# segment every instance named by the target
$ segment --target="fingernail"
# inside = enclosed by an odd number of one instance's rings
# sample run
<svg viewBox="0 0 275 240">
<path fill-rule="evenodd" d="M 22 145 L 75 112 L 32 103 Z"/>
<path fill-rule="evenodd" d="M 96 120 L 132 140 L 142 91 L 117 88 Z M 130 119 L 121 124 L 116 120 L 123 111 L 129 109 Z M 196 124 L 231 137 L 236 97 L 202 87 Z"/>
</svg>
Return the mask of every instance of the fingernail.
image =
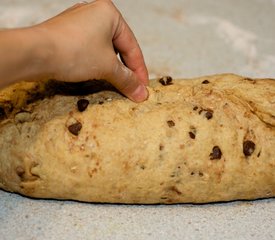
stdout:
<svg viewBox="0 0 275 240">
<path fill-rule="evenodd" d="M 147 99 L 148 97 L 148 92 L 145 86 L 141 84 L 141 85 L 138 86 L 135 91 L 131 94 L 131 98 L 135 101 L 137 102 L 141 102 Z"/>
</svg>

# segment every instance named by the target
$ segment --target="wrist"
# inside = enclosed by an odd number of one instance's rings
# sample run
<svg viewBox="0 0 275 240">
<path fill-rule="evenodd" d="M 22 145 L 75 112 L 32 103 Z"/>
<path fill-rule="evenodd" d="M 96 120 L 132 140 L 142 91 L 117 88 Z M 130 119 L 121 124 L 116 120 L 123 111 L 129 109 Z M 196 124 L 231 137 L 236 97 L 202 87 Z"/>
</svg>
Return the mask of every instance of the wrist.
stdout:
<svg viewBox="0 0 275 240">
<path fill-rule="evenodd" d="M 33 28 L 19 28 L 21 29 L 16 29 L 0 31 L 0 56 L 2 56 L 0 59 L 0 88 L 10 84 L 23 80 L 36 80 L 50 76 L 51 71 L 49 67 L 50 55 L 51 55 L 50 46 L 49 42 Z"/>
<path fill-rule="evenodd" d="M 21 30 L 24 31 L 23 35 L 27 37 L 26 41 L 27 43 L 26 49 L 28 49 L 27 58 L 27 62 L 25 63 L 29 65 L 29 71 L 28 75 L 30 80 L 34 80 L 47 79 L 52 78 L 53 74 L 53 69 L 52 60 L 54 57 L 54 45 L 51 40 L 50 36 L 48 35 L 46 30 L 35 26 Z"/>
</svg>

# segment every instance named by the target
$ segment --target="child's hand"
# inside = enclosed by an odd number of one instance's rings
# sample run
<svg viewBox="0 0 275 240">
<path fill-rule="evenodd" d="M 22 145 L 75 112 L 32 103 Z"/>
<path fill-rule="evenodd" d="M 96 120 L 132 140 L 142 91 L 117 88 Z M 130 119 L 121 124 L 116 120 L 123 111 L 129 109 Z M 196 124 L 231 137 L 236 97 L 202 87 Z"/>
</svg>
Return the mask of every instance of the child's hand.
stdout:
<svg viewBox="0 0 275 240">
<path fill-rule="evenodd" d="M 148 73 L 146 68 L 141 50 L 132 32 L 120 13 L 110 0 L 99 0 L 91 3 L 79 3 L 70 8 L 53 18 L 33 27 L 52 43 L 52 55 L 49 59 L 49 67 L 48 71 L 52 78 L 59 80 L 76 82 L 91 79 L 106 79 L 125 95 L 131 99 L 138 102 L 145 100 L 148 94 L 145 87 L 148 83 Z M 119 53 L 123 63 L 117 59 L 117 53 Z"/>
</svg>

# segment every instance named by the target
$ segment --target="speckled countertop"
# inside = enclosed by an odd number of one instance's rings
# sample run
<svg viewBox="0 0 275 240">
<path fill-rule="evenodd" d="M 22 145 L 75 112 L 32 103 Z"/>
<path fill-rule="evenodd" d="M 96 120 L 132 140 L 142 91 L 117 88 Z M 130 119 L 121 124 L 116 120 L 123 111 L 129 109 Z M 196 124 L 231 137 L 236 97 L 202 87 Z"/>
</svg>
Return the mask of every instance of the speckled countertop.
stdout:
<svg viewBox="0 0 275 240">
<path fill-rule="evenodd" d="M 151 77 L 169 74 L 174 77 L 190 77 L 218 73 L 231 72 L 252 77 L 268 77 L 275 78 L 275 0 L 269 0 L 219 0 L 150 0 L 118 0 L 114 1 L 125 17 L 135 33 L 143 50 L 145 58 Z M 4 192 L 0 190 L 0 240 L 13 239 L 120 239 L 229 239 L 275 239 L 275 199 L 214 204 L 197 205 L 143 206 L 91 204 L 68 201 L 40 200 L 35 200 Z M 39 22 L 50 17 L 74 3 L 72 0 L 0 0 L 0 28 L 25 26 Z"/>
</svg>

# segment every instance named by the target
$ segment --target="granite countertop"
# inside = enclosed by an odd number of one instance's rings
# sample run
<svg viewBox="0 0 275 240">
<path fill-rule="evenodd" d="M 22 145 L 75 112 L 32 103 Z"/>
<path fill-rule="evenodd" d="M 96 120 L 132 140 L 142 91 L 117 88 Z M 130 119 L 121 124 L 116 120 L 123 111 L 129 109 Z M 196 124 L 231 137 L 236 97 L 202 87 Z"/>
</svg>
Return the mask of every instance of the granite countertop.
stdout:
<svg viewBox="0 0 275 240">
<path fill-rule="evenodd" d="M 193 77 L 210 74 L 230 72 L 251 77 L 266 77 L 275 78 L 275 0 L 265 0 L 236 1 L 228 0 L 200 0 L 138 0 L 115 0 L 114 2 L 121 11 L 134 31 L 143 51 L 151 78 L 163 75 L 170 75 L 174 77 Z M 69 201 L 41 200 L 36 200 L 5 192 L 0 190 L 0 240 L 17 239 L 136 239 L 263 239 L 275 239 L 275 198 L 271 199 L 252 201 L 239 201 L 224 203 L 197 205 L 186 204 L 163 206 L 165 205 L 130 205 L 92 204 Z M 54 15 L 75 2 L 71 0 L 39 0 L 0 0 L 0 28 L 6 28 L 24 26 L 37 23 Z"/>
</svg>

